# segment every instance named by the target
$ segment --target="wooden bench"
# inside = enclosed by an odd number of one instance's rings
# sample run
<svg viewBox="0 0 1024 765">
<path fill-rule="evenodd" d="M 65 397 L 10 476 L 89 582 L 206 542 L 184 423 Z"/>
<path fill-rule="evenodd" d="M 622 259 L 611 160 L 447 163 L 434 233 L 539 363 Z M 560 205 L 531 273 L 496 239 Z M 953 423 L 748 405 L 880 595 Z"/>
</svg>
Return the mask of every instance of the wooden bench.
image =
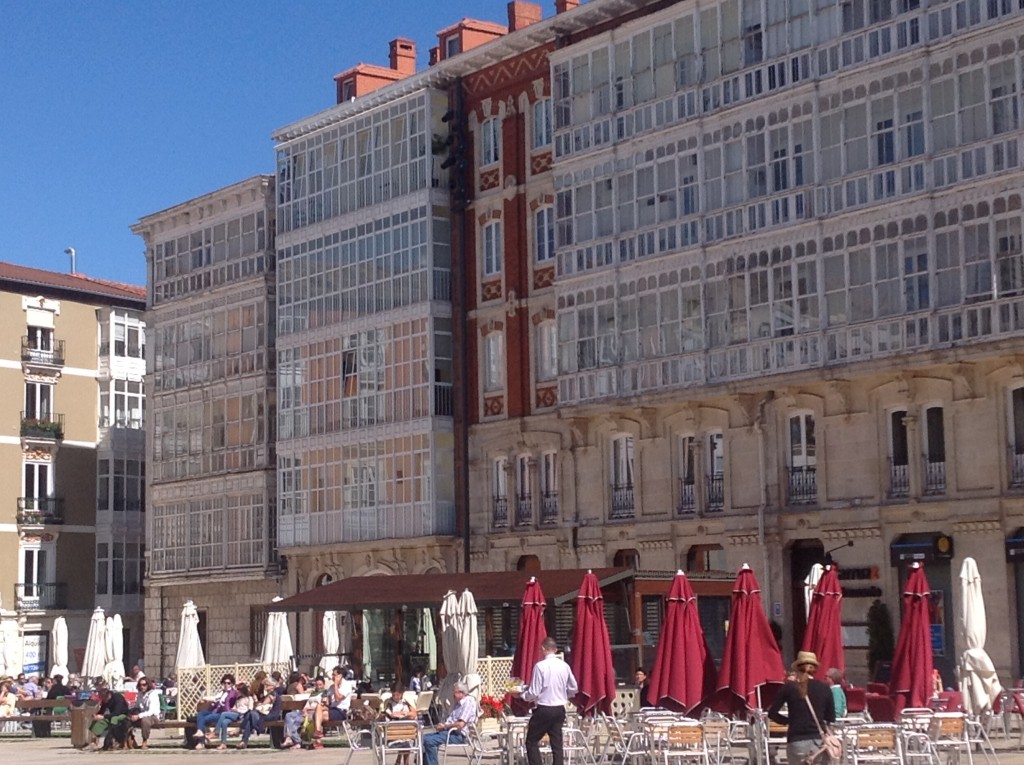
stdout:
<svg viewBox="0 0 1024 765">
<path fill-rule="evenodd" d="M 0 717 L 0 725 L 10 722 L 18 723 L 27 722 L 70 722 L 70 708 L 73 702 L 65 699 L 18 699 L 16 703 L 17 714 Z M 65 710 L 60 713 L 56 710 Z"/>
</svg>

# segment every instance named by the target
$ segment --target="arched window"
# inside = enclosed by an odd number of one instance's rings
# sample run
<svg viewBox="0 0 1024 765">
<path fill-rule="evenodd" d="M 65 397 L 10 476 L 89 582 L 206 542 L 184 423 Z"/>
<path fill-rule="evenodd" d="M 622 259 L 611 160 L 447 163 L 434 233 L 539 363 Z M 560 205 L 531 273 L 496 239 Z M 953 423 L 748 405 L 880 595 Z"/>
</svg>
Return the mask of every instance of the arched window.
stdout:
<svg viewBox="0 0 1024 765">
<path fill-rule="evenodd" d="M 516 570 L 534 573 L 538 572 L 542 570 L 540 559 L 535 555 L 524 555 L 519 558 L 516 565 Z"/>
<path fill-rule="evenodd" d="M 617 550 L 613 558 L 613 565 L 616 567 L 629 567 L 638 570 L 640 563 L 640 554 L 636 549 L 630 548 Z"/>
</svg>

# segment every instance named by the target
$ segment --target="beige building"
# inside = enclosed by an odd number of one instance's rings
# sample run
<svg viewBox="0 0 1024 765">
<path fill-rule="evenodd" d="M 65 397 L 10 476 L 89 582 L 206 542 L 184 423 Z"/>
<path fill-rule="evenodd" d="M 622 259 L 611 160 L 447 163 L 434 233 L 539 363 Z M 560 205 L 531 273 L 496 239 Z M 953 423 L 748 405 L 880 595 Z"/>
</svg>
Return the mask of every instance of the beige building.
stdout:
<svg viewBox="0 0 1024 765">
<path fill-rule="evenodd" d="M 50 633 L 55 617 L 65 616 L 69 627 L 70 669 L 77 671 L 80 651 L 84 651 L 90 616 L 95 605 L 121 614 L 125 627 L 125 660 L 130 662 L 142 653 L 141 559 L 144 467 L 142 452 L 145 293 L 144 288 L 0 262 L 0 385 L 4 426 L 0 430 L 0 486 L 6 487 L 0 509 L 0 604 L 2 617 L 17 620 L 26 672 L 48 672 L 53 663 Z"/>
<path fill-rule="evenodd" d="M 147 431 L 147 514 L 146 643 L 147 672 L 164 674 L 173 670 L 182 604 L 191 598 L 200 613 L 200 635 L 209 663 L 241 662 L 260 652 L 266 620 L 265 608 L 279 590 L 275 537 L 275 495 L 273 425 L 275 415 L 274 338 L 274 178 L 259 175 L 143 218 L 131 229 L 146 241 L 151 354 L 149 358 L 150 426 Z"/>
<path fill-rule="evenodd" d="M 1022 197 L 1019 46 L 1024 20 L 1017 6 L 900 3 L 770 2 L 727 0 L 709 5 L 678 3 L 551 52 L 555 289 L 518 296 L 533 325 L 557 324 L 557 405 L 543 401 L 544 338 L 530 339 L 530 415 L 513 418 L 482 404 L 470 436 L 473 569 L 596 566 L 630 562 L 641 569 L 734 570 L 747 561 L 761 580 L 766 608 L 783 633 L 784 653 L 792 655 L 804 630 L 803 577 L 830 552 L 847 588 L 843 611 L 850 675 L 866 679 L 866 609 L 879 597 L 897 619 L 906 562 L 922 560 L 933 589 L 935 658 L 949 685 L 962 644 L 956 636 L 960 567 L 965 556 L 976 557 L 985 583 L 990 623 L 987 647 L 1003 677 L 1020 676 L 1024 659 L 1024 573 L 1014 557 L 1024 541 L 1024 423 Z M 492 373 L 484 352 L 475 371 L 485 398 L 506 395 L 519 380 Z M 521 267 L 535 269 L 546 256 L 543 238 L 526 235 Z M 521 137 L 498 111 L 490 135 Z M 647 623 L 628 627 L 647 636 Z M 509 332 L 493 322 L 489 334 Z M 485 300 L 478 321 L 489 321 Z"/>
</svg>

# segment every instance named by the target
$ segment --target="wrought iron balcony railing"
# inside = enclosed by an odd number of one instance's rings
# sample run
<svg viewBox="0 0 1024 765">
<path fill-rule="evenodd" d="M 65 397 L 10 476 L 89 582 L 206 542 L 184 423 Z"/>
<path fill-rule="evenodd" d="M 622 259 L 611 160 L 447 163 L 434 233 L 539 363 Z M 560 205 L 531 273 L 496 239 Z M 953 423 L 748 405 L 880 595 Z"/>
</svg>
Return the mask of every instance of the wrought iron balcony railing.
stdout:
<svg viewBox="0 0 1024 765">
<path fill-rule="evenodd" d="M 63 507 L 64 498 L 46 497 L 48 498 L 20 497 L 18 501 L 17 523 L 23 525 L 33 525 L 64 524 Z"/>
<path fill-rule="evenodd" d="M 924 494 L 929 495 L 940 495 L 946 493 L 946 465 L 945 461 L 933 461 L 925 457 L 924 460 Z"/>
<path fill-rule="evenodd" d="M 543 525 L 551 525 L 557 523 L 559 518 L 559 514 L 558 493 L 554 491 L 550 492 L 545 492 L 541 495 L 540 522 Z"/>
<path fill-rule="evenodd" d="M 509 527 L 509 514 L 508 501 L 507 497 L 497 496 L 492 499 L 492 524 L 494 529 L 504 529 Z"/>
<path fill-rule="evenodd" d="M 67 608 L 67 587 L 65 583 L 16 583 L 16 591 L 17 609 L 22 610 L 57 610 Z"/>
<path fill-rule="evenodd" d="M 909 466 L 906 464 L 897 464 L 890 457 L 889 464 L 889 468 L 890 484 L 888 497 L 893 499 L 908 497 L 910 488 L 909 481 Z"/>
<path fill-rule="evenodd" d="M 816 466 L 788 467 L 788 492 L 789 504 L 813 504 L 817 502 Z"/>
<path fill-rule="evenodd" d="M 707 476 L 707 513 L 718 513 L 723 511 L 724 507 L 724 473 L 715 473 Z"/>
<path fill-rule="evenodd" d="M 54 366 L 63 366 L 65 357 L 65 341 L 50 339 L 44 340 L 23 336 L 21 342 L 21 361 L 34 364 Z"/>
<path fill-rule="evenodd" d="M 613 485 L 611 488 L 611 509 L 610 518 L 614 520 L 633 518 L 635 514 L 634 495 L 634 488 L 632 484 L 626 484 L 624 485 Z"/>
<path fill-rule="evenodd" d="M 1010 488 L 1017 489 L 1024 488 L 1024 452 L 1018 452 L 1018 447 L 1012 445 L 1008 447 L 1009 481 Z"/>
<path fill-rule="evenodd" d="M 677 506 L 677 515 L 686 516 L 695 514 L 697 509 L 696 504 L 696 498 L 695 485 L 692 480 L 683 479 L 679 479 L 680 491 Z"/>
<path fill-rule="evenodd" d="M 20 433 L 22 437 L 41 439 L 60 440 L 64 438 L 64 415 L 48 413 L 33 415 L 22 411 Z"/>
<path fill-rule="evenodd" d="M 532 496 L 529 494 L 520 494 L 516 496 L 515 511 L 515 526 L 528 526 L 533 524 L 533 509 Z"/>
</svg>

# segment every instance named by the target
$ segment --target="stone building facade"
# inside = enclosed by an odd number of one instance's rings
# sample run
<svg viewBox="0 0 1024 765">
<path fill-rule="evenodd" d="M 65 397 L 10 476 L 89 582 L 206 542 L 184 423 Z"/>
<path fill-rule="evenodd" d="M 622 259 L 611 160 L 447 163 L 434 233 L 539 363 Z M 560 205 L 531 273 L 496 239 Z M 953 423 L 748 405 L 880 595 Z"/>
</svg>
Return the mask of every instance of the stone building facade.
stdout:
<svg viewBox="0 0 1024 765">
<path fill-rule="evenodd" d="M 0 483 L 5 489 L 0 508 L 0 619 L 14 621 L 21 648 L 22 667 L 8 667 L 8 673 L 48 674 L 54 660 L 50 636 L 55 618 L 63 616 L 68 624 L 70 669 L 78 671 L 78 652 L 84 651 L 90 618 L 95 605 L 123 615 L 125 659 L 129 661 L 142 655 L 141 545 L 144 510 L 142 483 L 146 474 L 142 454 L 145 289 L 96 279 L 77 273 L 58 273 L 0 262 L 0 387 L 3 391 L 3 425 L 0 431 Z"/>
<path fill-rule="evenodd" d="M 147 431 L 147 512 L 146 643 L 147 672 L 164 674 L 173 670 L 182 604 L 191 598 L 200 613 L 200 635 L 209 663 L 230 663 L 260 654 L 267 606 L 280 590 L 276 552 L 276 489 L 274 451 L 275 386 L 273 329 L 275 319 L 274 178 L 257 176 L 142 218 L 132 229 L 145 240 L 148 281 L 150 351 L 148 377 L 151 423 Z"/>
<path fill-rule="evenodd" d="M 802 581 L 811 565 L 831 554 L 849 585 L 844 610 L 851 675 L 866 676 L 865 610 L 878 597 L 897 614 L 905 563 L 923 559 L 934 590 L 937 663 L 949 677 L 959 651 L 954 626 L 962 559 L 975 556 L 990 594 L 990 652 L 1004 675 L 1021 673 L 1020 566 L 1011 562 L 1021 534 L 1021 330 L 1020 76 L 1017 47 L 1024 21 L 1018 8 L 1005 5 L 797 2 L 782 5 L 732 0 L 704 6 L 676 3 L 586 37 L 567 35 L 550 55 L 552 108 L 553 298 L 550 309 L 533 308 L 537 328 L 552 322 L 555 350 L 537 333 L 498 370 L 488 349 L 512 346 L 508 319 L 482 319 L 488 337 L 475 361 L 483 404 L 470 434 L 472 558 L 481 568 L 598 566 L 627 560 L 641 569 L 734 570 L 749 561 L 762 581 L 767 609 L 783 631 L 785 653 L 792 654 L 803 632 Z M 530 368 L 530 408 L 548 383 L 546 364 L 558 364 L 552 405 L 515 416 L 488 404 L 487 376 L 502 372 L 495 395 Z M 497 106 L 486 116 L 498 123 L 473 132 L 478 153 L 497 135 L 499 156 L 532 150 L 530 130 L 506 130 L 519 116 Z M 528 227 L 506 258 L 535 269 L 550 245 Z M 473 222 L 485 243 L 489 219 Z M 483 273 L 476 277 L 478 296 L 489 288 Z"/>
</svg>

